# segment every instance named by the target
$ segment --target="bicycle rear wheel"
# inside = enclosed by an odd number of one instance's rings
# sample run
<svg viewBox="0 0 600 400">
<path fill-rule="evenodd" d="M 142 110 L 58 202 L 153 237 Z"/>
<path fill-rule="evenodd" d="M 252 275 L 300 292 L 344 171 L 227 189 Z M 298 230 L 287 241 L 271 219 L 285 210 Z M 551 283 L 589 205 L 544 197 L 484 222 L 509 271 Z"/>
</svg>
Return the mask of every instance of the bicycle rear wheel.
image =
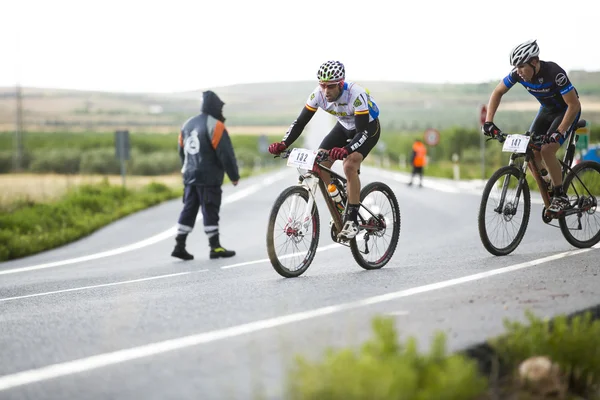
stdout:
<svg viewBox="0 0 600 400">
<path fill-rule="evenodd" d="M 515 197 L 519 180 L 520 172 L 515 166 L 506 166 L 497 170 L 489 179 L 484 189 L 478 215 L 479 234 L 483 245 L 492 255 L 501 256 L 509 254 L 517 248 L 524 236 L 528 224 L 530 213 L 530 191 L 527 181 L 524 180 L 521 193 L 522 203 Z M 504 186 L 506 187 L 505 196 L 502 195 Z"/>
<path fill-rule="evenodd" d="M 566 210 L 564 216 L 559 217 L 559 225 L 562 233 L 566 240 L 572 245 L 579 248 L 588 248 L 597 244 L 600 240 L 600 214 L 597 213 L 598 198 L 600 197 L 600 164 L 592 161 L 584 161 L 574 167 L 566 177 L 563 185 L 571 204 L 572 208 Z"/>
<path fill-rule="evenodd" d="M 361 191 L 360 199 L 362 204 L 359 210 L 359 224 L 361 229 L 357 235 L 350 243 L 351 251 L 354 258 L 361 267 L 368 270 L 379 269 L 386 265 L 394 254 L 399 238 L 401 219 L 400 210 L 396 196 L 389 186 L 380 182 L 374 182 L 365 186 Z"/>
<path fill-rule="evenodd" d="M 306 271 L 314 258 L 318 244 L 320 231 L 320 226 L 318 210 L 315 202 L 306 221 L 302 221 L 303 215 L 307 207 L 309 196 L 308 191 L 302 186 L 291 186 L 284 190 L 275 201 L 270 214 L 267 233 L 267 249 L 269 258 L 274 269 L 281 275 L 287 278 L 298 277 Z"/>
</svg>

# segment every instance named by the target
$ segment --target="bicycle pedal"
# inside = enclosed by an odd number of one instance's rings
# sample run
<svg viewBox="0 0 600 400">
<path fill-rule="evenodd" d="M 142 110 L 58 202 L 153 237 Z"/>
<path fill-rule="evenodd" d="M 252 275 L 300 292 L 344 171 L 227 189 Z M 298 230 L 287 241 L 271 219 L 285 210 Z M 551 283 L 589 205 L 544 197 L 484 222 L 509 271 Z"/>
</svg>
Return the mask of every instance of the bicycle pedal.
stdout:
<svg viewBox="0 0 600 400">
<path fill-rule="evenodd" d="M 342 238 L 337 238 L 336 241 L 336 243 L 349 247 L 350 247 L 350 240 L 340 239 Z"/>
</svg>

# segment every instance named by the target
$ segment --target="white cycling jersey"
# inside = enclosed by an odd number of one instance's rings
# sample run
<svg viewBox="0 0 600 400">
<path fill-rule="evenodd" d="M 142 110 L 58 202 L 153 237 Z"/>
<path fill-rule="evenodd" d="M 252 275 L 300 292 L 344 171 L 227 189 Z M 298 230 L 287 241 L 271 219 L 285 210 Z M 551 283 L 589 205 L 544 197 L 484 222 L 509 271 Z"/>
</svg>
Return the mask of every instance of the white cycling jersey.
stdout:
<svg viewBox="0 0 600 400">
<path fill-rule="evenodd" d="M 311 93 L 305 106 L 310 110 L 314 112 L 319 108 L 335 116 L 343 127 L 349 130 L 356 130 L 354 116 L 362 114 L 369 114 L 369 122 L 375 120 L 379 114 L 379 110 L 374 100 L 365 89 L 353 82 L 344 82 L 343 90 L 339 98 L 333 102 L 328 102 L 319 86 Z"/>
</svg>

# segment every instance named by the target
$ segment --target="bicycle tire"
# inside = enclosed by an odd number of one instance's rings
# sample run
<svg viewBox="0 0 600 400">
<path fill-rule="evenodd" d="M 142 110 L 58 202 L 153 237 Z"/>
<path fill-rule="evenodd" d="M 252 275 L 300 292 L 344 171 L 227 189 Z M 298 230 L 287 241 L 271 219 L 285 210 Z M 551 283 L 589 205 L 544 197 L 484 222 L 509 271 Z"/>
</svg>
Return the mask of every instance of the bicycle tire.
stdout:
<svg viewBox="0 0 600 400">
<path fill-rule="evenodd" d="M 600 229 L 590 240 L 580 240 L 574 237 L 572 230 L 568 226 L 565 215 L 564 216 L 559 217 L 559 226 L 562 233 L 566 240 L 572 245 L 578 248 L 588 248 L 593 246 L 600 241 Z M 569 196 L 569 189 L 575 177 L 581 170 L 588 169 L 594 170 L 600 174 L 600 164 L 593 161 L 585 161 L 578 164 L 574 167 L 572 169 L 566 177 L 563 185 L 566 189 L 565 193 Z M 599 178 L 598 182 L 600 182 Z"/>
<path fill-rule="evenodd" d="M 277 273 L 286 278 L 292 278 L 300 276 L 308 269 L 314 258 L 319 241 L 320 229 L 320 221 L 317 207 L 315 202 L 311 213 L 313 222 L 312 231 L 312 238 L 306 255 L 299 264 L 297 269 L 292 270 L 286 267 L 278 256 L 275 246 L 275 237 L 276 221 L 278 213 L 281 207 L 290 196 L 298 195 L 307 203 L 309 196 L 307 189 L 301 186 L 290 186 L 280 193 L 278 197 L 275 201 L 270 213 L 266 239 L 268 256 L 271 264 Z"/>
<path fill-rule="evenodd" d="M 366 260 L 358 245 L 356 238 L 350 240 L 350 246 L 352 254 L 356 262 L 363 268 L 367 270 L 372 270 L 379 269 L 386 265 L 391 259 L 397 247 L 401 226 L 401 217 L 400 208 L 396 196 L 389 186 L 381 182 L 371 182 L 361 189 L 360 199 L 362 203 L 368 195 L 376 191 L 382 193 L 389 201 L 392 209 L 393 227 L 389 244 L 383 256 L 373 262 Z"/>
<path fill-rule="evenodd" d="M 496 256 L 503 256 L 512 253 L 518 246 L 523 238 L 527 228 L 529 220 L 531 208 L 530 190 L 526 179 L 523 183 L 521 196 L 523 205 L 523 216 L 521 225 L 514 239 L 506 247 L 498 247 L 493 244 L 489 236 L 485 218 L 486 216 L 486 209 L 491 191 L 499 180 L 504 176 L 511 176 L 515 178 L 517 183 L 521 172 L 514 166 L 505 166 L 500 168 L 491 176 L 487 182 L 483 192 L 478 215 L 478 226 L 480 238 L 483 245 L 487 251 Z"/>
</svg>

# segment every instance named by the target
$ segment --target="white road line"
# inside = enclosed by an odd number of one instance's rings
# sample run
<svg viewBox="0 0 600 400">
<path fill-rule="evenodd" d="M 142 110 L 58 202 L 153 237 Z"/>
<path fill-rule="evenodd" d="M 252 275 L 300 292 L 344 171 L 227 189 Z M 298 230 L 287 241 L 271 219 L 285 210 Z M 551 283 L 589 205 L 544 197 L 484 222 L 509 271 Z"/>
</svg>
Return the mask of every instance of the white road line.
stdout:
<svg viewBox="0 0 600 400">
<path fill-rule="evenodd" d="M 528 268 L 559 259 L 591 251 L 591 248 L 565 252 L 543 258 L 467 276 L 399 291 L 351 302 L 253 322 L 228 328 L 149 344 L 137 347 L 102 354 L 3 376 L 0 377 L 0 391 L 47 380 L 79 373 L 156 355 L 264 330 L 358 308 L 373 305 L 454 286 Z"/>
<path fill-rule="evenodd" d="M 0 302 L 25 299 L 30 298 L 79 291 L 121 285 L 154 280 L 186 275 L 201 272 L 209 272 L 208 268 L 202 270 L 190 271 L 156 276 L 152 277 L 110 283 L 59 290 L 13 297 L 4 298 L 0 298 Z M 226 269 L 262 263 L 269 262 L 269 259 L 261 259 L 259 260 L 249 261 L 221 267 L 221 269 Z M 341 245 L 333 243 L 329 245 L 318 248 L 315 252 L 319 252 L 329 250 L 336 248 L 342 248 Z M 290 258 L 296 255 L 292 254 L 281 257 L 282 258 Z"/>
<path fill-rule="evenodd" d="M 176 226 L 156 235 L 138 242 L 122 247 L 102 252 L 79 257 L 70 259 L 24 267 L 9 269 L 0 271 L 0 275 L 4 275 L 32 271 L 79 263 L 117 255 L 150 246 L 166 239 L 173 238 L 177 230 Z M 271 177 L 264 178 L 262 182 L 253 185 L 229 196 L 224 199 L 223 203 L 228 204 L 242 199 L 256 192 L 260 189 L 285 177 L 285 172 L 280 172 Z M 202 217 L 199 213 L 198 220 Z"/>
<path fill-rule="evenodd" d="M 227 269 L 256 264 L 270 262 L 268 258 L 264 259 L 261 259 L 253 261 L 244 262 L 230 265 L 221 267 L 221 269 Z M 341 245 L 336 243 L 332 243 L 332 244 L 325 246 L 317 248 L 316 252 L 319 252 L 344 247 Z M 286 255 L 278 258 L 282 259 L 291 258 L 299 255 L 299 253 L 293 253 L 295 254 Z"/>
<path fill-rule="evenodd" d="M 25 299 L 30 298 L 79 291 L 121 285 L 154 280 L 186 275 L 201 272 L 209 272 L 208 268 L 203 270 L 191 271 L 162 275 L 151 277 L 132 280 L 122 281 L 105 284 L 94 285 L 53 291 L 20 296 L 4 298 L 0 298 L 0 302 Z M 221 269 L 226 269 L 250 265 L 269 262 L 269 259 L 261 259 L 259 260 L 249 261 L 221 267 Z M 342 246 L 336 243 L 318 248 L 315 252 L 319 252 L 329 250 L 336 248 L 342 248 Z M 280 258 L 290 258 L 295 256 L 295 254 L 290 254 Z"/>
<path fill-rule="evenodd" d="M 56 294 L 86 290 L 107 287 L 122 285 L 155 280 L 169 278 L 179 276 L 186 275 L 198 272 L 206 272 L 209 270 L 205 269 L 203 270 L 191 271 L 171 274 L 161 275 L 152 277 L 136 279 L 134 280 L 120 281 L 111 283 L 88 286 L 66 289 L 39 293 L 20 296 L 5 298 L 0 298 L 0 302 L 4 302 L 8 301 L 25 299 L 29 298 L 45 296 Z"/>
<path fill-rule="evenodd" d="M 387 315 L 394 316 L 405 316 L 410 314 L 409 311 L 396 311 L 392 312 L 386 313 Z"/>
</svg>

